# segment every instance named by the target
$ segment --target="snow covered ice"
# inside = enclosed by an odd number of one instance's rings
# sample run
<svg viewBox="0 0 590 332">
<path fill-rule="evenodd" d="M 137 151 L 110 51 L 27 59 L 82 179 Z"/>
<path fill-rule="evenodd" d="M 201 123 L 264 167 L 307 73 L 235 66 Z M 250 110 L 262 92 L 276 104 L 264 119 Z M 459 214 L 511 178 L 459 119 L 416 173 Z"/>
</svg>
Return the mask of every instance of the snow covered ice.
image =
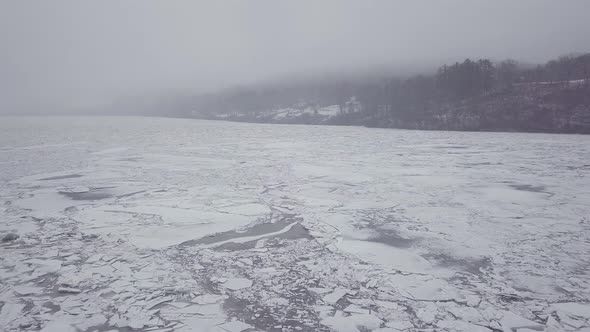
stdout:
<svg viewBox="0 0 590 332">
<path fill-rule="evenodd" d="M 120 117 L 78 118 L 3 118 L 0 124 L 0 231 L 0 269 L 0 331 L 331 331 L 590 331 L 590 137 L 573 135 L 404 131 L 359 128 L 245 124 L 174 119 Z"/>
</svg>

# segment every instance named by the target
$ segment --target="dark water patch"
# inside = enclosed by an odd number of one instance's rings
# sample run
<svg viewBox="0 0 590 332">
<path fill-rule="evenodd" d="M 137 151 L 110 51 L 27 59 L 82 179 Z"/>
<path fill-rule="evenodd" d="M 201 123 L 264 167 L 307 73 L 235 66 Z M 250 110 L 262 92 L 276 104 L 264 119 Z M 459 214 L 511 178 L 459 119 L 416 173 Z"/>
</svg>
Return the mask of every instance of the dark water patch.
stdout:
<svg viewBox="0 0 590 332">
<path fill-rule="evenodd" d="M 92 189 L 86 192 L 66 192 L 60 191 L 59 193 L 73 200 L 82 201 L 92 201 L 105 199 L 114 197 L 113 195 L 101 189 Z"/>
<path fill-rule="evenodd" d="M 368 239 L 367 241 L 385 244 L 393 247 L 400 248 L 408 248 L 410 247 L 418 240 L 416 239 L 405 238 L 399 235 L 396 231 L 388 229 L 376 229 L 377 235 Z"/>
<path fill-rule="evenodd" d="M 310 240 L 314 238 L 305 227 L 298 223 L 291 227 L 288 231 L 280 234 L 270 235 L 266 237 L 259 238 L 254 240 L 242 243 L 232 242 L 228 242 L 218 246 L 213 249 L 220 250 L 228 250 L 230 251 L 247 250 L 255 248 L 257 242 L 262 239 L 266 239 L 275 240 L 275 241 L 269 243 L 269 245 L 274 247 L 278 246 L 282 246 L 281 242 L 276 240 L 291 240 L 306 239 Z"/>
<path fill-rule="evenodd" d="M 80 174 L 69 174 L 71 175 L 66 175 L 50 177 L 46 178 L 38 179 L 41 181 L 57 180 L 74 178 L 78 178 L 84 176 Z"/>
<path fill-rule="evenodd" d="M 305 239 L 311 240 L 314 237 L 309 233 L 308 229 L 299 223 L 298 223 L 294 225 L 286 232 L 272 236 L 270 237 L 275 238 L 290 240 Z"/>
<path fill-rule="evenodd" d="M 255 248 L 257 240 L 253 240 L 255 241 L 251 241 L 243 243 L 231 242 L 225 243 L 214 248 L 215 250 L 219 250 L 236 251 L 247 250 Z"/>
<path fill-rule="evenodd" d="M 491 266 L 491 261 L 488 257 L 479 259 L 471 258 L 460 258 L 454 257 L 450 255 L 442 253 L 438 253 L 436 254 L 431 254 L 423 255 L 423 257 L 434 262 L 437 266 L 456 268 L 475 275 L 480 275 L 483 273 L 482 270 L 490 266 Z"/>
<path fill-rule="evenodd" d="M 300 221 L 302 219 L 291 216 L 286 216 L 275 222 L 265 222 L 256 224 L 241 232 L 235 230 L 213 234 L 202 238 L 186 241 L 180 244 L 180 246 L 208 245 L 233 239 L 236 239 L 246 237 L 259 236 L 280 231 L 289 225 L 296 221 Z"/>
<path fill-rule="evenodd" d="M 546 191 L 546 187 L 541 185 L 537 186 L 525 184 L 510 184 L 509 186 L 517 190 L 530 192 L 545 193 L 549 193 Z"/>
<path fill-rule="evenodd" d="M 48 309 L 50 311 L 47 313 L 52 314 L 61 310 L 61 306 L 50 301 L 48 301 L 42 304 L 43 307 Z"/>
</svg>

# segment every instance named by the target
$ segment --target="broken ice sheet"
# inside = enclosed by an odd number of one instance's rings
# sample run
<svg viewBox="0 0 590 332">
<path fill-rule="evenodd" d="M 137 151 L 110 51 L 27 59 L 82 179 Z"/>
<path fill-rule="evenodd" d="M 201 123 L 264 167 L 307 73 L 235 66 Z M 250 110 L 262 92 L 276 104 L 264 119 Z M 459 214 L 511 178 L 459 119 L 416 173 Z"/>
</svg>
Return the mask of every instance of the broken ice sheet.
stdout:
<svg viewBox="0 0 590 332">
<path fill-rule="evenodd" d="M 383 321 L 376 316 L 372 314 L 352 314 L 346 317 L 342 312 L 338 311 L 333 315 L 335 316 L 324 318 L 321 323 L 337 331 L 342 332 L 359 332 L 365 330 L 374 330 L 380 327 Z"/>
<path fill-rule="evenodd" d="M 40 332 L 77 332 L 77 329 L 70 324 L 63 322 L 57 321 L 53 321 L 48 323 L 42 328 Z"/>
<path fill-rule="evenodd" d="M 41 287 L 30 286 L 24 285 L 21 285 L 13 287 L 13 291 L 17 294 L 22 296 L 35 294 L 39 294 L 43 292 L 43 288 Z"/>
<path fill-rule="evenodd" d="M 574 303 L 557 303 L 550 306 L 552 310 L 564 312 L 571 315 L 584 318 L 586 319 L 590 319 L 590 304 Z"/>
<path fill-rule="evenodd" d="M 20 317 L 22 311 L 25 307 L 25 305 L 19 303 L 15 303 L 5 302 L 0 310 L 0 325 L 4 325 L 6 326 Z"/>
<path fill-rule="evenodd" d="M 224 331 L 231 332 L 241 332 L 248 329 L 252 328 L 252 326 L 242 322 L 235 320 L 230 322 L 228 322 L 217 326 L 220 328 Z"/>
<path fill-rule="evenodd" d="M 252 285 L 252 281 L 248 279 L 244 278 L 229 278 L 224 282 L 223 283 L 223 287 L 224 287 L 231 290 L 239 290 L 245 288 L 251 287 Z"/>
<path fill-rule="evenodd" d="M 58 287 L 58 292 L 62 293 L 66 293 L 77 294 L 82 292 L 83 291 L 77 288 L 67 287 L 60 287 L 59 289 Z"/>
<path fill-rule="evenodd" d="M 511 312 L 505 311 L 500 321 L 500 324 L 504 330 L 508 332 L 513 331 L 520 329 L 527 328 L 535 330 L 543 330 L 544 326 L 542 324 L 532 321 L 521 316 L 515 314 Z"/>
<path fill-rule="evenodd" d="M 323 301 L 329 304 L 334 304 L 337 302 L 344 296 L 348 293 L 348 290 L 344 289 L 337 289 L 331 293 L 326 295 L 323 297 Z"/>
<path fill-rule="evenodd" d="M 227 297 L 221 295 L 207 294 L 203 294 L 205 295 L 201 295 L 197 296 L 191 300 L 191 302 L 199 304 L 211 304 L 218 303 L 225 300 L 226 298 Z"/>
<path fill-rule="evenodd" d="M 370 309 L 366 309 L 354 304 L 352 304 L 348 306 L 342 311 L 349 313 L 364 314 L 368 314 L 370 313 Z"/>
<path fill-rule="evenodd" d="M 200 305 L 193 304 L 180 308 L 170 305 L 164 305 L 160 310 L 160 315 L 163 319 L 170 320 L 180 320 L 197 315 L 200 316 L 220 317 L 224 317 L 225 315 L 221 305 L 219 304 L 206 304 Z"/>
<path fill-rule="evenodd" d="M 3 145 L 16 157 L 8 163 L 0 163 L 0 199 L 0 231 L 20 234 L 19 242 L 0 248 L 11 252 L 0 260 L 1 319 L 16 317 L 10 328 L 32 319 L 34 312 L 14 305 L 33 303 L 44 323 L 57 318 L 58 312 L 99 322 L 114 315 L 109 306 L 126 311 L 115 321 L 124 329 L 153 321 L 153 309 L 177 319 L 174 324 L 145 326 L 140 329 L 198 330 L 231 322 L 222 308 L 229 296 L 246 301 L 252 308 L 253 325 L 282 326 L 283 306 L 298 315 L 310 308 L 317 320 L 311 329 L 324 329 L 322 322 L 336 326 L 339 319 L 361 331 L 351 317 L 371 311 L 381 321 L 379 328 L 414 329 L 412 322 L 432 321 L 432 329 L 477 329 L 470 324 L 502 330 L 502 309 L 532 320 L 539 311 L 559 327 L 584 331 L 589 320 L 584 307 L 590 301 L 587 278 L 580 268 L 580 252 L 588 252 L 585 216 L 590 214 L 585 174 L 588 141 L 580 136 L 382 131 L 342 127 L 275 127 L 168 119 L 155 121 L 138 118 L 91 119 L 104 129 L 93 131 L 91 126 L 56 125 L 68 137 L 88 137 L 81 150 L 66 141 L 43 147 L 23 137 L 0 140 L 37 148 L 21 149 Z M 205 251 L 201 248 L 178 248 L 176 244 L 224 232 L 246 235 L 253 224 L 282 218 L 296 218 L 311 236 L 295 240 L 282 233 L 253 238 L 247 248 Z M 124 150 L 105 141 L 105 128 L 113 128 L 126 146 Z M 375 241 L 380 231 L 397 232 L 404 241 L 392 237 Z M 49 299 L 62 286 L 84 291 L 78 294 L 63 293 Z M 275 318 L 255 318 L 256 313 L 281 311 Z M 486 265 L 471 264 L 470 258 L 486 258 Z M 211 285 L 208 280 L 215 275 L 227 278 Z M 431 259 L 433 254 L 445 253 L 444 259 Z M 130 307 L 138 307 L 146 316 L 133 312 Z M 247 278 L 232 286 L 233 278 Z M 44 288 L 40 291 L 22 288 L 16 286 Z M 168 135 L 170 125 L 178 134 Z M 1 137 L 15 131 L 1 130 Z"/>
</svg>

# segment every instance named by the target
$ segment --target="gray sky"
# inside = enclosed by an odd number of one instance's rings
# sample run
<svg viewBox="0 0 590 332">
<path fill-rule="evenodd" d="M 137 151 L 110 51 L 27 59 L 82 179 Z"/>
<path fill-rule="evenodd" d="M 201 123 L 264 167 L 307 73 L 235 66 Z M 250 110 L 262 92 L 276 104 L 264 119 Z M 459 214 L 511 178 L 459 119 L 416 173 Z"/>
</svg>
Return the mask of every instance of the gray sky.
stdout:
<svg viewBox="0 0 590 332">
<path fill-rule="evenodd" d="M 417 65 L 436 64 L 467 57 L 513 58 L 533 62 L 541 62 L 565 53 L 590 51 L 590 1 L 586 0 L 381 0 L 299 0 L 295 1 L 267 0 L 230 1 L 222 0 L 159 1 L 141 0 L 62 1 L 0 0 L 0 114 L 34 110 L 86 109 L 107 104 L 117 97 L 206 91 L 235 84 L 263 80 L 292 73 L 319 72 L 341 68 L 356 69 L 379 65 Z"/>
</svg>

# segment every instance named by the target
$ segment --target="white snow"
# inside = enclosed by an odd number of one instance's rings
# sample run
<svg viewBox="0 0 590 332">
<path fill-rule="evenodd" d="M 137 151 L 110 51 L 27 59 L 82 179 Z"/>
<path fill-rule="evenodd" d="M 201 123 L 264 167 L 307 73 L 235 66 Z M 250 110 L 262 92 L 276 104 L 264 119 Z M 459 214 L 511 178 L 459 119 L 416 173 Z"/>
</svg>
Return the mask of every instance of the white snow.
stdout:
<svg viewBox="0 0 590 332">
<path fill-rule="evenodd" d="M 0 313 L 0 325 L 4 325 L 6 326 L 10 323 L 18 319 L 21 315 L 22 310 L 25 308 L 25 305 L 21 304 L 6 302 L 2 307 Z"/>
<path fill-rule="evenodd" d="M 513 331 L 526 328 L 536 330 L 543 330 L 544 326 L 541 324 L 530 320 L 518 315 L 511 312 L 504 312 L 502 317 L 500 321 L 500 324 L 505 332 L 513 332 Z"/>
<path fill-rule="evenodd" d="M 324 296 L 323 299 L 323 301 L 329 304 L 334 304 L 344 296 L 347 294 L 348 290 L 344 289 L 338 289 L 333 292 Z"/>
<path fill-rule="evenodd" d="M 248 279 L 244 278 L 229 278 L 223 283 L 223 287 L 224 287 L 231 290 L 239 290 L 245 288 L 251 287 L 252 285 L 252 281 Z"/>
<path fill-rule="evenodd" d="M 369 314 L 370 312 L 370 310 L 366 309 L 354 304 L 352 304 L 348 306 L 342 311 L 349 313 L 364 314 Z"/>
<path fill-rule="evenodd" d="M 42 328 L 40 332 L 75 332 L 78 330 L 66 322 L 64 322 L 54 321 L 49 323 L 44 327 Z"/>
<path fill-rule="evenodd" d="M 44 288 L 39 287 L 31 286 L 20 285 L 18 286 L 13 287 L 13 291 L 17 294 L 23 296 L 29 295 L 42 293 L 43 289 Z"/>
<path fill-rule="evenodd" d="M 550 306 L 552 310 L 564 312 L 571 315 L 585 318 L 590 320 L 590 304 L 573 303 L 557 303 Z"/>
<path fill-rule="evenodd" d="M 118 118 L 86 118 L 3 118 L 0 124 L 0 156 L 9 162 L 0 161 L 0 234 L 17 233 L 19 240 L 1 243 L 0 276 L 0 326 L 9 332 L 21 330 L 20 325 L 48 331 L 134 329 L 160 331 L 236 331 L 243 329 L 263 330 L 257 324 L 286 327 L 296 321 L 304 331 L 328 327 L 340 331 L 425 329 L 459 331 L 588 330 L 590 323 L 590 286 L 584 253 L 590 252 L 589 220 L 590 210 L 590 136 L 536 134 L 398 131 L 348 127 L 276 126 L 170 119 Z M 105 134 L 115 130 L 120 144 Z M 337 108 L 317 110 L 327 116 Z M 199 245 L 179 244 L 196 239 Z"/>
<path fill-rule="evenodd" d="M 358 327 L 370 330 L 374 330 L 378 328 L 384 322 L 373 314 L 353 314 L 349 316 L 344 316 L 342 312 L 337 311 L 334 316 L 325 318 L 322 323 L 339 332 L 354 332 L 361 331 Z"/>
<path fill-rule="evenodd" d="M 230 332 L 241 332 L 248 329 L 252 328 L 252 326 L 239 321 L 233 321 L 218 325 L 218 327 L 225 331 Z"/>
</svg>

